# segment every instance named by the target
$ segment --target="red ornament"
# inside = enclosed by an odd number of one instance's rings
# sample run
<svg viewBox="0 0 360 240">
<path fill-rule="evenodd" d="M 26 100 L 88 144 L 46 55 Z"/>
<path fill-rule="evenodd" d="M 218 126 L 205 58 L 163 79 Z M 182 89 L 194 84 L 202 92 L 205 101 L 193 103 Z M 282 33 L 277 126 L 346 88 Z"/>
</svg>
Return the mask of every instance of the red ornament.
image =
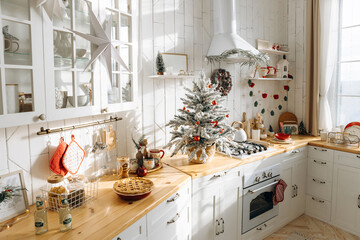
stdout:
<svg viewBox="0 0 360 240">
<path fill-rule="evenodd" d="M 9 189 L 4 190 L 7 192 L 11 192 L 13 190 Z"/>
<path fill-rule="evenodd" d="M 217 101 L 215 100 L 213 100 L 212 103 L 213 105 L 217 105 Z"/>
<path fill-rule="evenodd" d="M 262 93 L 262 97 L 265 98 L 267 98 L 267 93 Z"/>
<path fill-rule="evenodd" d="M 139 177 L 145 177 L 147 174 L 147 169 L 143 166 L 141 167 L 139 167 L 136 172 Z"/>
<path fill-rule="evenodd" d="M 190 112 L 188 109 L 187 112 Z"/>
<path fill-rule="evenodd" d="M 183 110 L 186 110 L 185 106 L 184 108 L 183 106 Z"/>
<path fill-rule="evenodd" d="M 228 115 L 227 113 L 226 118 L 229 118 L 229 114 Z"/>
<path fill-rule="evenodd" d="M 249 86 L 252 88 L 255 86 L 255 83 L 252 82 Z"/>
<path fill-rule="evenodd" d="M 209 83 L 208 88 L 211 88 L 211 84 L 210 85 Z"/>
<path fill-rule="evenodd" d="M 286 85 L 284 86 L 284 90 L 289 91 L 289 87 L 290 86 Z"/>
<path fill-rule="evenodd" d="M 274 94 L 273 97 L 275 100 L 279 99 L 279 95 L 278 94 Z"/>
<path fill-rule="evenodd" d="M 197 121 L 196 124 L 199 125 L 199 121 Z"/>
<path fill-rule="evenodd" d="M 194 136 L 194 141 L 200 141 L 200 136 Z"/>
<path fill-rule="evenodd" d="M 220 132 L 221 135 L 224 131 L 224 128 L 222 128 Z"/>
</svg>

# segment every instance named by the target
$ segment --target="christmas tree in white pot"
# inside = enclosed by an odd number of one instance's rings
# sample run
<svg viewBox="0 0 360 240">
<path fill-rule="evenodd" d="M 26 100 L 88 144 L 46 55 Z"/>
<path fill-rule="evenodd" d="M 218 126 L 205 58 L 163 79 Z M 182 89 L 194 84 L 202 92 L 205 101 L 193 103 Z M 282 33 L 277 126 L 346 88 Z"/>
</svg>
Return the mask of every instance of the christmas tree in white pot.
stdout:
<svg viewBox="0 0 360 240">
<path fill-rule="evenodd" d="M 167 125 L 173 128 L 172 137 L 167 147 L 174 148 L 171 156 L 173 156 L 181 150 L 183 154 L 187 153 L 190 161 L 197 163 L 205 163 L 212 160 L 216 150 L 223 152 L 231 157 L 230 145 L 235 145 L 233 139 L 235 130 L 230 125 L 226 124 L 226 120 L 229 116 L 228 110 L 221 105 L 225 98 L 216 89 L 217 86 L 211 84 L 210 80 L 206 79 L 203 72 L 200 79 L 193 81 L 193 89 L 184 88 L 187 92 L 185 98 L 181 98 L 184 105 L 183 109 L 178 109 L 179 113 L 174 119 L 170 121 Z"/>
</svg>

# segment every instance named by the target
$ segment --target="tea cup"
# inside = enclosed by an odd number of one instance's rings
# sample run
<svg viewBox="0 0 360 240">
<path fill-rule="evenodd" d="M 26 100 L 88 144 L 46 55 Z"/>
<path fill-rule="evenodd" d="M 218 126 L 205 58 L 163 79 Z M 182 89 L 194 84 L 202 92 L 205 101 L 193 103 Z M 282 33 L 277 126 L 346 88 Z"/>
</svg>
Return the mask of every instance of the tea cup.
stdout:
<svg viewBox="0 0 360 240">
<path fill-rule="evenodd" d="M 15 40 L 8 38 L 4 37 L 4 50 L 10 52 L 14 52 L 18 51 L 19 47 L 19 43 Z"/>
<path fill-rule="evenodd" d="M 155 163 L 155 167 L 156 166 L 160 163 L 160 161 L 163 157 L 165 153 L 163 150 L 155 149 L 151 149 L 149 150 L 150 152 L 150 156 L 154 159 Z"/>
<path fill-rule="evenodd" d="M 153 158 L 148 158 L 150 159 L 144 159 L 143 164 L 146 169 L 149 170 L 153 169 L 155 166 L 155 162 Z"/>
</svg>

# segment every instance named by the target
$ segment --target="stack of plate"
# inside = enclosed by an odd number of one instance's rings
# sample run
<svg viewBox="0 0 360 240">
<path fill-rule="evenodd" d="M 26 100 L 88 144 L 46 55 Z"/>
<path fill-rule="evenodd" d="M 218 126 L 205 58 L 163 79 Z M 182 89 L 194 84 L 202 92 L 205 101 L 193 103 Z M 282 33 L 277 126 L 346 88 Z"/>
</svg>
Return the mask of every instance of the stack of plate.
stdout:
<svg viewBox="0 0 360 240">
<path fill-rule="evenodd" d="M 114 183 L 113 188 L 114 192 L 120 196 L 120 198 L 121 198 L 128 201 L 132 201 L 139 200 L 146 197 L 151 193 L 153 186 L 154 185 L 152 181 L 147 179 L 136 177 L 130 177 L 132 178 L 127 178 L 119 180 L 119 181 Z"/>
<path fill-rule="evenodd" d="M 344 131 L 345 133 L 349 133 L 349 134 L 357 136 L 360 138 L 360 122 L 350 122 L 352 123 L 347 124 Z"/>
</svg>

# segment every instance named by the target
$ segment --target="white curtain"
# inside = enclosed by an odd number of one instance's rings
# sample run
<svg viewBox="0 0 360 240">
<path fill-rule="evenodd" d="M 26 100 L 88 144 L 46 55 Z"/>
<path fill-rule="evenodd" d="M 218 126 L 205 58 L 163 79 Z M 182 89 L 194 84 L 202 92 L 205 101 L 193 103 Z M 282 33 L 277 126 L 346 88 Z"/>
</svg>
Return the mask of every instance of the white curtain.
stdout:
<svg viewBox="0 0 360 240">
<path fill-rule="evenodd" d="M 320 18 L 320 47 L 319 51 L 320 55 L 319 74 L 319 130 L 329 130 L 333 127 L 331 113 L 327 95 L 333 75 L 337 72 L 333 70 L 336 68 L 338 45 L 338 30 L 339 0 L 319 0 Z"/>
</svg>

